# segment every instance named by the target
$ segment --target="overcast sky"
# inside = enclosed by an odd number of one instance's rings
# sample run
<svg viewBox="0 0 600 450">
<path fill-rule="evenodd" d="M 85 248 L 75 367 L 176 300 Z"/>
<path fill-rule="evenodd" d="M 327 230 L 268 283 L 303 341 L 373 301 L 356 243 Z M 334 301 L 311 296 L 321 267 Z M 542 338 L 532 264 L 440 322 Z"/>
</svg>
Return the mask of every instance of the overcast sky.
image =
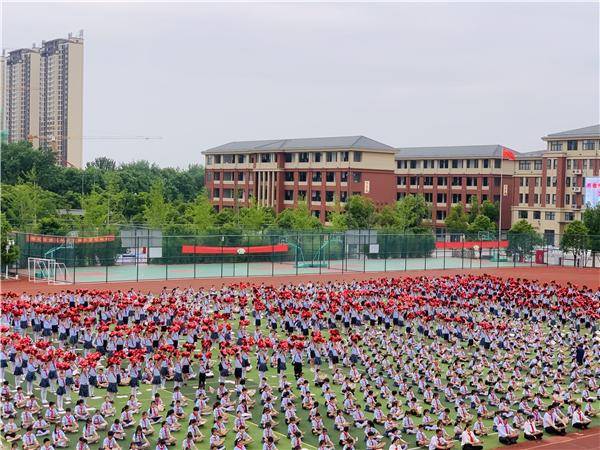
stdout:
<svg viewBox="0 0 600 450">
<path fill-rule="evenodd" d="M 236 140 L 306 137 L 362 134 L 393 146 L 419 146 L 499 143 L 522 152 L 543 149 L 541 135 L 599 123 L 599 4 L 329 4 L 59 4 L 3 4 L 2 46 L 10 50 L 85 30 L 84 107 L 84 134 L 88 136 L 163 136 L 161 141 L 84 141 L 84 162 L 105 155 L 123 163 L 144 158 L 164 166 L 184 166 L 201 161 L 201 150 Z"/>
</svg>

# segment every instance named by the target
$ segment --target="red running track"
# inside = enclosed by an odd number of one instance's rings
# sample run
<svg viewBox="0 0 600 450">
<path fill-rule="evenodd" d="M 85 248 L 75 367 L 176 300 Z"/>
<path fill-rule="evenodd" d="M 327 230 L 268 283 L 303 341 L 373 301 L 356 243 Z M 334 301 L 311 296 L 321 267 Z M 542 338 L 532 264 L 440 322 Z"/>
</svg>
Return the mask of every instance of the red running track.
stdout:
<svg viewBox="0 0 600 450">
<path fill-rule="evenodd" d="M 595 450 L 600 449 L 600 427 L 590 429 L 579 432 L 572 432 L 563 437 L 559 436 L 546 437 L 541 441 L 530 442 L 530 441 L 511 446 L 502 446 L 497 448 L 502 448 L 520 450 L 528 449 L 529 450 L 537 449 L 544 450 Z"/>
</svg>

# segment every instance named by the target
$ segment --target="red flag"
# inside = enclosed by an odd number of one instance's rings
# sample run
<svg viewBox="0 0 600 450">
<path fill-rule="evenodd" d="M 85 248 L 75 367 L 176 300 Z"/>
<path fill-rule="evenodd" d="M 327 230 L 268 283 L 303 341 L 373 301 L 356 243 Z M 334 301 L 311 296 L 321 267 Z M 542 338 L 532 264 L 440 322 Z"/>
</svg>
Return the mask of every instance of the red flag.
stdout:
<svg viewBox="0 0 600 450">
<path fill-rule="evenodd" d="M 502 153 L 502 157 L 503 159 L 514 160 L 512 161 L 516 160 L 516 157 L 513 151 L 506 148 L 503 148 Z"/>
</svg>

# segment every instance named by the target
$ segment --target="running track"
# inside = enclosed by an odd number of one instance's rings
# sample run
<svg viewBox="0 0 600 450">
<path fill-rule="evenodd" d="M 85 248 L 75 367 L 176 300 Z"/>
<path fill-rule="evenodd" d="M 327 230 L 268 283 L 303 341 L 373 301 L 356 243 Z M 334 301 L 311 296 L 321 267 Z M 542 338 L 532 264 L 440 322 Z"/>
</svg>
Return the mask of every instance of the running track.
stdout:
<svg viewBox="0 0 600 450">
<path fill-rule="evenodd" d="M 600 427 L 589 429 L 578 433 L 572 432 L 563 437 L 557 436 L 549 437 L 545 438 L 541 441 L 533 442 L 526 442 L 509 447 L 503 446 L 498 448 L 507 448 L 521 450 L 521 449 L 560 450 L 595 450 L 600 449 Z"/>
</svg>

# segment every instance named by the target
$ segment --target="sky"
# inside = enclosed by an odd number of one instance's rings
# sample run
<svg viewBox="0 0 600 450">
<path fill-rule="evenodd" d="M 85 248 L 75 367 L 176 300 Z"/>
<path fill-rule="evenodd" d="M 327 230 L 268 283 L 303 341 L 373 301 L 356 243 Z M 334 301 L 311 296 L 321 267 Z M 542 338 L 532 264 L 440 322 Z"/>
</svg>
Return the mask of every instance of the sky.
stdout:
<svg viewBox="0 0 600 450">
<path fill-rule="evenodd" d="M 486 4 L 381 3 L 288 4 L 274 3 L 4 3 L 2 12 L 2 47 L 10 50 L 84 30 L 84 136 L 97 139 L 84 139 L 84 162 L 103 155 L 124 163 L 144 158 L 161 166 L 185 167 L 203 161 L 201 151 L 230 141 L 349 135 L 364 135 L 395 147 L 447 145 L 498 144 L 523 152 L 544 149 L 542 135 L 599 123 L 599 4 L 520 3 Z M 160 140 L 103 140 L 103 136 L 161 136 Z"/>
</svg>

